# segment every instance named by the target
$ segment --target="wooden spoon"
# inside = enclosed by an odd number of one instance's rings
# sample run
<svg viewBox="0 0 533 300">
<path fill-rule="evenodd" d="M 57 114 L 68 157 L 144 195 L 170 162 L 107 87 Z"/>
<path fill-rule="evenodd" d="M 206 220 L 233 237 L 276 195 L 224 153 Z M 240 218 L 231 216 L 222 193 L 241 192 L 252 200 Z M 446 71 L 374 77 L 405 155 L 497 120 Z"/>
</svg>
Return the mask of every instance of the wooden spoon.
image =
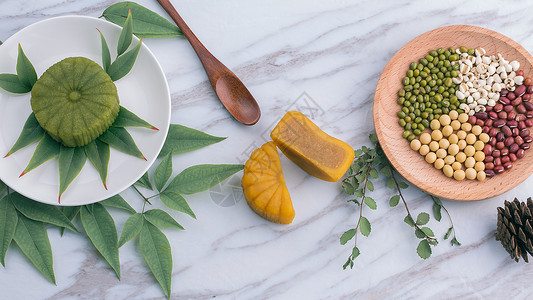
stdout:
<svg viewBox="0 0 533 300">
<path fill-rule="evenodd" d="M 172 18 L 181 30 L 192 46 L 200 59 L 209 78 L 212 86 L 221 102 L 232 116 L 238 121 L 246 125 L 254 125 L 259 119 L 261 114 L 259 106 L 249 91 L 234 73 L 213 56 L 197 38 L 177 12 L 169 0 L 157 0 L 160 4 Z"/>
</svg>

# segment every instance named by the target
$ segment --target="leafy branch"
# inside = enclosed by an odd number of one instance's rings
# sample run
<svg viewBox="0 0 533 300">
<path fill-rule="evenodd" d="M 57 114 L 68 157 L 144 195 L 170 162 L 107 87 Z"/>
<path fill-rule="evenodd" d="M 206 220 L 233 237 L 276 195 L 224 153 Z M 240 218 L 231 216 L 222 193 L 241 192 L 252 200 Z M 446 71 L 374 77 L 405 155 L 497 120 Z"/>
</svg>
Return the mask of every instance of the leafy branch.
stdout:
<svg viewBox="0 0 533 300">
<path fill-rule="evenodd" d="M 381 148 L 375 134 L 370 134 L 370 140 L 373 144 L 373 148 L 364 146 L 360 149 L 356 150 L 354 161 L 342 183 L 343 190 L 346 194 L 355 196 L 355 198 L 347 200 L 360 206 L 358 219 L 354 228 L 348 230 L 341 235 L 340 242 L 343 245 L 353 239 L 354 243 L 352 251 L 343 267 L 345 269 L 349 266 L 353 269 L 354 261 L 360 254 L 357 242 L 357 233 L 359 232 L 363 235 L 368 237 L 371 230 L 371 225 L 367 218 L 363 217 L 363 207 L 365 204 L 371 209 L 376 209 L 377 205 L 373 198 L 367 196 L 367 192 L 372 192 L 374 189 L 372 179 L 378 179 L 380 174 L 385 176 L 387 185 L 391 190 L 397 191 L 397 194 L 392 196 L 389 201 L 389 207 L 396 207 L 401 199 L 404 205 L 407 215 L 404 219 L 405 223 L 414 228 L 415 236 L 421 240 L 418 245 L 417 252 L 421 258 L 426 259 L 430 257 L 432 252 L 431 246 L 435 246 L 439 243 L 430 227 L 425 226 L 430 220 L 430 215 L 425 212 L 420 212 L 417 216 L 415 221 L 401 190 L 408 188 L 408 184 L 404 182 L 397 180 L 394 169 L 386 157 Z M 455 236 L 455 231 L 450 215 L 438 197 L 431 196 L 434 202 L 433 209 L 434 216 L 437 221 L 441 221 L 441 211 L 443 208 L 449 219 L 451 226 L 443 239 L 448 239 L 453 232 L 453 237 L 451 241 L 452 245 L 460 245 Z"/>
<path fill-rule="evenodd" d="M 181 153 L 204 147 L 225 139 L 212 136 L 187 127 L 172 124 L 164 148 L 167 152 L 155 169 L 152 176 L 147 173 L 131 187 L 143 200 L 143 206 L 139 213 L 133 208 L 119 194 L 100 202 L 82 206 L 64 207 L 61 211 L 58 207 L 33 201 L 13 191 L 0 180 L 0 211 L 5 212 L 0 215 L 0 262 L 5 266 L 5 256 L 12 240 L 16 243 L 33 265 L 52 283 L 56 283 L 52 260 L 52 252 L 45 224 L 59 227 L 62 235 L 65 229 L 78 232 L 72 221 L 78 218 L 84 229 L 84 232 L 120 279 L 119 247 L 138 236 L 140 252 L 168 298 L 171 293 L 172 257 L 170 244 L 161 228 L 185 229 L 168 213 L 160 209 L 147 209 L 147 204 L 151 206 L 153 201 L 159 198 L 168 208 L 196 217 L 183 196 L 205 191 L 243 169 L 243 165 L 198 165 L 187 168 L 171 179 L 173 171 L 172 160 L 174 153 Z M 106 207 L 119 208 L 132 214 L 124 224 L 120 238 L 118 238 L 115 222 Z M 156 188 L 158 192 L 147 198 L 138 187 L 152 191 Z"/>
</svg>

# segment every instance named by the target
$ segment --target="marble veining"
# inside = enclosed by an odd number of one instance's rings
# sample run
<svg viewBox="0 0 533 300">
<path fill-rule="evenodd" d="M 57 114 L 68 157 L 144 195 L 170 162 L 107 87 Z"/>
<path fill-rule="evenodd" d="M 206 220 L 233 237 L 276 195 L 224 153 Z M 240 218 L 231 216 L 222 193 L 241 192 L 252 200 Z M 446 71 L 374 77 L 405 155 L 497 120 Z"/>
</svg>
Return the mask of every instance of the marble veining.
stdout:
<svg viewBox="0 0 533 300">
<path fill-rule="evenodd" d="M 352 246 L 339 244 L 339 236 L 354 224 L 358 208 L 347 202 L 339 184 L 324 182 L 310 176 L 282 156 L 282 164 L 296 212 L 293 224 L 285 226 L 270 223 L 253 214 L 239 193 L 239 173 L 214 190 L 186 197 L 198 220 L 176 212 L 170 213 L 185 227 L 185 231 L 165 230 L 173 251 L 173 299 L 316 299 L 501 298 L 524 299 L 533 296 L 530 280 L 533 270 L 525 263 L 514 263 L 493 236 L 496 226 L 496 207 L 515 196 L 524 201 L 533 191 L 531 177 L 516 188 L 498 197 L 478 202 L 463 203 L 443 200 L 452 217 L 462 247 L 453 247 L 441 239 L 450 225 L 445 215 L 440 223 L 432 219 L 430 224 L 440 241 L 431 258 L 423 262 L 415 252 L 418 240 L 403 220 L 405 213 L 403 206 L 387 207 L 391 192 L 383 182 L 376 182 L 372 197 L 378 201 L 377 211 L 363 210 L 373 227 L 369 238 L 359 237 L 360 256 L 352 270 L 341 270 Z M 287 110 L 297 109 L 312 115 L 312 119 L 327 132 L 346 141 L 355 148 L 368 144 L 368 134 L 373 131 L 372 106 L 374 91 L 381 71 L 394 53 L 410 40 L 427 31 L 441 26 L 463 24 L 482 26 L 509 36 L 527 49 L 533 49 L 533 4 L 522 1 L 367 1 L 345 0 L 305 1 L 173 0 L 174 4 L 192 29 L 210 50 L 242 79 L 262 107 L 262 118 L 255 126 L 246 127 L 235 122 L 218 101 L 193 50 L 185 40 L 177 38 L 144 40 L 160 62 L 168 79 L 172 100 L 172 122 L 228 137 L 223 143 L 174 157 L 175 173 L 193 164 L 206 163 L 243 163 L 250 152 L 268 139 L 268 133 Z M 6 268 L 0 270 L 0 299 L 162 299 L 163 293 L 141 257 L 137 241 L 129 242 L 120 249 L 122 279 L 118 279 L 84 236 L 68 232 L 62 238 L 56 230 L 49 230 L 57 285 L 50 284 L 14 246 L 7 252 Z M 50 17 L 74 14 L 98 17 L 115 0 L 0 0 L 0 40 L 4 40 L 25 26 Z M 412 212 L 431 211 L 432 201 L 415 187 L 404 192 Z M 119 235 L 128 214 L 112 209 Z M 129 190 L 122 194 L 137 210 L 143 203 Z M 141 4 L 166 16 L 155 0 L 137 0 Z"/>
</svg>

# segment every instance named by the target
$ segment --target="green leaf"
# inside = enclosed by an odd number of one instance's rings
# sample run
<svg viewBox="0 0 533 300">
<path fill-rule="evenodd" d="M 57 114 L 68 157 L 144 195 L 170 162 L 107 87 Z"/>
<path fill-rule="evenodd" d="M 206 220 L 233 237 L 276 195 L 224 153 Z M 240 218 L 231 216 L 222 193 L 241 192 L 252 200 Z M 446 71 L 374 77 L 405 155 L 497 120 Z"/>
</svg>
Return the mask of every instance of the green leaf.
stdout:
<svg viewBox="0 0 533 300">
<path fill-rule="evenodd" d="M 154 130 L 158 130 L 157 128 L 142 119 L 136 115 L 132 112 L 121 106 L 120 107 L 118 115 L 113 124 L 114 127 L 142 127 Z"/>
<path fill-rule="evenodd" d="M 135 213 L 128 218 L 124 225 L 120 238 L 118 245 L 118 247 L 120 247 L 130 240 L 132 239 L 139 234 L 142 228 L 143 224 L 143 218 L 141 213 Z"/>
<path fill-rule="evenodd" d="M 392 178 L 388 178 L 390 179 L 387 179 L 387 185 L 390 189 L 394 190 L 395 184 L 394 185 L 394 180 Z"/>
<path fill-rule="evenodd" d="M 365 203 L 370 209 L 375 210 L 377 207 L 376 201 L 373 198 L 366 196 L 364 200 Z"/>
<path fill-rule="evenodd" d="M 352 269 L 353 267 L 353 261 L 351 257 L 350 256 L 343 266 L 343 270 L 345 270 L 349 265 Z"/>
<path fill-rule="evenodd" d="M 6 156 L 6 157 L 27 146 L 42 139 L 45 132 L 40 125 L 37 120 L 33 112 L 32 112 L 26 121 L 23 128 L 21 133 L 17 140 L 13 146 L 9 151 Z"/>
<path fill-rule="evenodd" d="M 13 238 L 21 250 L 37 269 L 51 282 L 55 284 L 55 278 L 53 268 L 53 259 L 52 252 L 47 232 L 43 223 L 37 221 L 31 220 L 20 214 L 19 215 L 16 230 Z"/>
<path fill-rule="evenodd" d="M 340 238 L 340 244 L 343 245 L 344 245 L 354 237 L 356 233 L 356 229 L 351 229 L 345 232 L 344 232 Z"/>
<path fill-rule="evenodd" d="M 404 222 L 412 227 L 414 227 L 415 223 L 413 219 L 410 215 L 408 215 L 404 218 Z"/>
<path fill-rule="evenodd" d="M 408 187 L 408 186 L 405 182 L 401 182 L 398 184 L 401 189 L 407 189 Z"/>
<path fill-rule="evenodd" d="M 397 206 L 400 200 L 400 196 L 399 195 L 395 195 L 391 197 L 389 202 L 390 206 L 391 207 L 393 207 Z"/>
<path fill-rule="evenodd" d="M 172 154 L 170 151 L 161 162 L 156 169 L 153 176 L 155 185 L 158 191 L 161 191 L 169 179 L 172 174 Z"/>
<path fill-rule="evenodd" d="M 165 155 L 170 152 L 177 154 L 188 152 L 199 149 L 226 139 L 225 137 L 218 137 L 207 134 L 197 130 L 186 127 L 181 125 L 171 124 L 169 128 L 168 134 L 162 149 L 159 155 L 160 157 Z"/>
<path fill-rule="evenodd" d="M 184 229 L 181 225 L 172 218 L 169 214 L 164 211 L 160 209 L 152 209 L 145 212 L 144 216 L 148 221 L 154 225 L 165 228 L 171 228 Z"/>
<path fill-rule="evenodd" d="M 116 59 L 110 66 L 108 70 L 108 74 L 113 81 L 117 81 L 127 75 L 132 69 L 140 49 L 142 44 L 142 38 L 134 48 L 123 54 Z"/>
<path fill-rule="evenodd" d="M 62 194 L 72 182 L 78 175 L 85 164 L 87 157 L 83 147 L 69 147 L 61 146 L 59 156 L 59 172 L 60 178 L 59 201 Z"/>
<path fill-rule="evenodd" d="M 440 205 L 438 206 L 442 206 L 442 203 L 440 199 L 439 198 L 432 195 L 431 196 L 431 197 L 435 204 Z"/>
<path fill-rule="evenodd" d="M 194 213 L 184 198 L 179 194 L 169 191 L 165 191 L 160 194 L 160 198 L 163 203 L 168 207 L 175 210 L 185 213 L 192 217 L 196 219 L 196 217 Z"/>
<path fill-rule="evenodd" d="M 122 25 L 123 29 L 122 27 L 121 33 L 119 37 L 117 48 L 117 55 L 119 56 L 125 52 L 131 44 L 132 40 L 133 31 L 132 18 L 131 10 L 129 10 L 128 13 L 127 17 L 125 21 Z"/>
<path fill-rule="evenodd" d="M 229 164 L 213 165 L 208 164 L 204 165 L 200 165 L 189 167 L 183 171 L 173 179 L 166 189 L 167 190 L 180 194 L 193 194 L 207 190 L 218 183 L 224 180 L 235 173 L 243 169 L 244 165 L 233 165 Z"/>
<path fill-rule="evenodd" d="M 105 188 L 107 189 L 106 181 L 107 179 L 108 166 L 110 157 L 110 148 L 108 144 L 104 143 L 98 139 L 97 139 L 84 146 L 85 153 L 87 157 L 98 172 L 100 176 L 102 182 Z"/>
<path fill-rule="evenodd" d="M 129 154 L 139 158 L 146 159 L 136 145 L 133 139 L 126 129 L 118 127 L 110 127 L 107 131 L 102 134 L 98 139 L 103 142 L 114 148 L 127 154 Z"/>
<path fill-rule="evenodd" d="M 103 16 L 109 21 L 121 26 L 123 25 L 129 10 L 131 10 L 133 19 L 133 33 L 140 38 L 160 38 L 182 36 L 182 34 L 178 27 L 156 13 L 134 2 L 119 2 L 109 7 L 103 12 Z"/>
<path fill-rule="evenodd" d="M 60 149 L 60 144 L 51 138 L 48 134 L 44 134 L 27 166 L 20 176 L 22 176 L 32 170 L 39 166 L 45 162 L 59 155 Z"/>
<path fill-rule="evenodd" d="M 352 260 L 357 258 L 360 254 L 360 252 L 358 248 L 356 247 L 355 246 L 352 250 Z"/>
<path fill-rule="evenodd" d="M 99 203 L 95 203 L 93 206 L 93 212 L 91 213 L 87 206 L 82 206 L 80 213 L 81 221 L 87 235 L 95 247 L 106 260 L 113 269 L 120 280 L 120 266 L 118 250 L 117 233 L 113 219 L 104 207 L 104 206 Z"/>
<path fill-rule="evenodd" d="M 367 186 L 366 186 L 369 191 L 374 191 L 374 187 L 372 182 L 369 180 L 367 182 Z"/>
<path fill-rule="evenodd" d="M 360 233 L 367 237 L 368 237 L 371 231 L 371 225 L 367 218 L 363 217 L 361 217 L 360 224 L 359 223 L 360 229 Z"/>
<path fill-rule="evenodd" d="M 355 190 L 354 195 L 359 198 L 362 198 L 363 196 L 363 192 L 362 188 Z"/>
<path fill-rule="evenodd" d="M 171 292 L 172 260 L 171 247 L 165 235 L 155 226 L 145 220 L 141 230 L 139 242 L 140 250 L 148 265 L 157 280 L 162 288 L 168 299 Z"/>
<path fill-rule="evenodd" d="M 79 213 L 81 206 L 65 206 L 62 211 L 65 216 L 66 216 L 68 220 L 72 221 L 76 216 Z M 60 230 L 60 235 L 63 236 L 65 228 L 66 227 L 61 227 Z"/>
<path fill-rule="evenodd" d="M 18 55 L 16 68 L 17 70 L 17 74 L 21 83 L 31 89 L 37 80 L 37 75 L 35 70 L 33 66 L 29 60 L 24 53 L 20 44 L 18 46 Z"/>
<path fill-rule="evenodd" d="M 99 202 L 101 204 L 105 206 L 107 206 L 122 209 L 128 211 L 132 213 L 136 213 L 136 212 L 123 198 L 123 197 L 118 194 Z"/>
<path fill-rule="evenodd" d="M 371 133 L 370 135 L 369 133 L 369 138 L 372 143 L 377 143 L 378 141 L 377 135 L 375 133 Z"/>
<path fill-rule="evenodd" d="M 0 200 L 0 262 L 5 268 L 5 256 L 8 249 L 15 233 L 18 217 L 15 209 L 8 199 L 7 195 Z"/>
<path fill-rule="evenodd" d="M 417 252 L 419 256 L 423 259 L 426 259 L 430 257 L 432 253 L 432 251 L 428 241 L 425 239 L 423 240 L 421 240 L 417 248 Z"/>
<path fill-rule="evenodd" d="M 428 227 L 422 227 L 421 229 L 426 235 L 430 237 L 434 237 L 435 236 L 432 230 Z"/>
<path fill-rule="evenodd" d="M 105 72 L 106 71 L 107 72 L 111 63 L 111 58 L 109 48 L 105 38 L 103 34 L 97 29 L 100 35 L 101 39 L 102 59 L 102 66 Z"/>
<path fill-rule="evenodd" d="M 3 182 L 0 180 L 0 195 L 7 189 L 7 185 Z"/>
<path fill-rule="evenodd" d="M 135 184 L 139 185 L 148 189 L 153 190 L 153 188 L 151 182 L 150 183 L 148 172 L 146 172 Z"/>
<path fill-rule="evenodd" d="M 5 74 L 0 74 L 0 88 L 12 93 L 16 93 L 20 94 L 27 93 L 31 91 L 31 87 L 29 87 L 22 83 L 17 75 L 13 74 L 7 74 L 3 73 Z"/>
<path fill-rule="evenodd" d="M 451 241 L 451 245 L 453 246 L 454 245 L 461 246 L 461 243 L 454 237 Z"/>
<path fill-rule="evenodd" d="M 435 219 L 440 222 L 442 217 L 441 212 L 441 210 L 442 206 L 441 206 L 436 203 L 434 203 L 433 206 L 433 214 Z"/>
<path fill-rule="evenodd" d="M 377 179 L 379 176 L 379 174 L 377 170 L 373 168 L 372 169 L 371 168 L 369 172 L 370 176 L 374 179 Z"/>
<path fill-rule="evenodd" d="M 453 229 L 453 227 L 450 227 L 447 231 L 444 237 L 444 240 L 448 239 L 452 233 Z"/>
<path fill-rule="evenodd" d="M 355 190 L 353 186 L 350 182 L 346 181 L 345 180 L 342 184 L 342 187 L 345 193 L 349 195 L 350 195 L 354 194 Z"/>
<path fill-rule="evenodd" d="M 416 225 L 424 225 L 428 223 L 430 218 L 429 214 L 422 212 L 417 217 Z"/>
<path fill-rule="evenodd" d="M 55 206 L 49 205 L 34 201 L 21 195 L 17 193 L 10 193 L 10 199 L 16 209 L 26 217 L 33 220 L 51 224 L 61 227 L 67 228 L 75 232 L 79 232 L 77 230 L 68 218 Z"/>
<path fill-rule="evenodd" d="M 426 238 L 425 237 L 425 236 L 424 232 L 419 229 L 415 229 L 415 236 L 420 239 Z"/>
</svg>

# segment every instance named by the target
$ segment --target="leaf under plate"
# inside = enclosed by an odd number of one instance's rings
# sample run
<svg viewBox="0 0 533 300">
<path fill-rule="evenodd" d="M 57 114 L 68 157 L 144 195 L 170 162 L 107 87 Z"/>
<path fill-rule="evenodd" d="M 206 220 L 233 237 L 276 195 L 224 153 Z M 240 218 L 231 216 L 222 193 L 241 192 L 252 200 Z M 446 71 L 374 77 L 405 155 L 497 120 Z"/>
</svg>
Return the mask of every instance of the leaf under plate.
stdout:
<svg viewBox="0 0 533 300">
<path fill-rule="evenodd" d="M 166 212 L 160 209 L 152 209 L 145 212 L 144 216 L 148 221 L 154 225 L 165 228 L 170 228 L 185 229 L 176 221 Z"/>
<path fill-rule="evenodd" d="M 9 197 L 11 201 L 14 205 L 18 211 L 28 218 L 34 220 L 51 224 L 61 227 L 67 228 L 77 233 L 77 230 L 68 218 L 55 206 L 44 204 L 30 199 L 25 197 L 20 194 L 16 193 L 11 193 Z"/>
<path fill-rule="evenodd" d="M 188 152 L 199 149 L 226 139 L 225 137 L 216 137 L 197 130 L 180 125 L 175 124 L 171 124 L 165 142 L 161 151 L 159 157 L 163 156 L 170 152 L 177 154 Z"/>
<path fill-rule="evenodd" d="M 55 284 L 55 277 L 53 267 L 53 258 L 50 244 L 46 229 L 43 223 L 29 219 L 19 213 L 16 230 L 13 238 L 21 250 L 37 269 L 50 281 Z"/>
<path fill-rule="evenodd" d="M 172 259 L 171 248 L 167 238 L 158 228 L 146 220 L 145 219 L 141 230 L 139 242 L 140 250 L 148 265 L 168 299 L 170 296 L 171 291 Z"/>
<path fill-rule="evenodd" d="M 142 228 L 143 223 L 143 219 L 142 214 L 138 213 L 135 213 L 128 218 L 124 225 L 120 238 L 118 245 L 118 247 L 120 247 L 130 240 L 132 239 L 139 234 Z"/>
<path fill-rule="evenodd" d="M 123 199 L 123 197 L 117 194 L 118 195 L 113 196 L 109 198 L 99 202 L 101 204 L 105 206 L 108 206 L 125 210 L 133 213 L 137 212 Z"/>
<path fill-rule="evenodd" d="M 153 176 L 155 185 L 158 191 L 161 191 L 169 179 L 172 174 L 172 153 L 169 152 L 164 158 L 158 166 L 155 171 Z"/>
<path fill-rule="evenodd" d="M 98 203 L 92 204 L 92 213 L 87 206 L 83 206 L 80 211 L 81 221 L 87 235 L 95 247 L 106 260 L 115 272 L 118 278 L 120 278 L 120 266 L 118 248 L 117 234 L 115 224 L 112 217 L 102 205 Z"/>
<path fill-rule="evenodd" d="M 184 198 L 179 194 L 169 191 L 165 191 L 160 194 L 160 198 L 163 203 L 168 207 L 175 210 L 185 213 L 192 217 L 196 219 L 196 217 L 194 213 Z"/>
<path fill-rule="evenodd" d="M 156 13 L 134 2 L 124 1 L 126 2 L 120 2 L 110 6 L 104 11 L 102 16 L 107 20 L 120 26 L 122 26 L 128 14 L 131 9 L 133 21 L 133 33 L 140 38 L 160 38 L 182 36 L 182 34 L 178 27 Z"/>
<path fill-rule="evenodd" d="M 9 200 L 8 196 L 4 196 L 0 201 L 0 262 L 5 268 L 5 256 L 15 232 L 16 227 L 18 218 L 17 214 L 15 209 Z"/>
<path fill-rule="evenodd" d="M 224 180 L 235 173 L 243 169 L 244 165 L 222 164 L 218 165 L 208 164 L 203 165 L 198 165 L 187 168 L 174 178 L 171 183 L 167 186 L 166 190 L 181 194 L 192 194 L 207 190 L 218 183 Z"/>
</svg>

